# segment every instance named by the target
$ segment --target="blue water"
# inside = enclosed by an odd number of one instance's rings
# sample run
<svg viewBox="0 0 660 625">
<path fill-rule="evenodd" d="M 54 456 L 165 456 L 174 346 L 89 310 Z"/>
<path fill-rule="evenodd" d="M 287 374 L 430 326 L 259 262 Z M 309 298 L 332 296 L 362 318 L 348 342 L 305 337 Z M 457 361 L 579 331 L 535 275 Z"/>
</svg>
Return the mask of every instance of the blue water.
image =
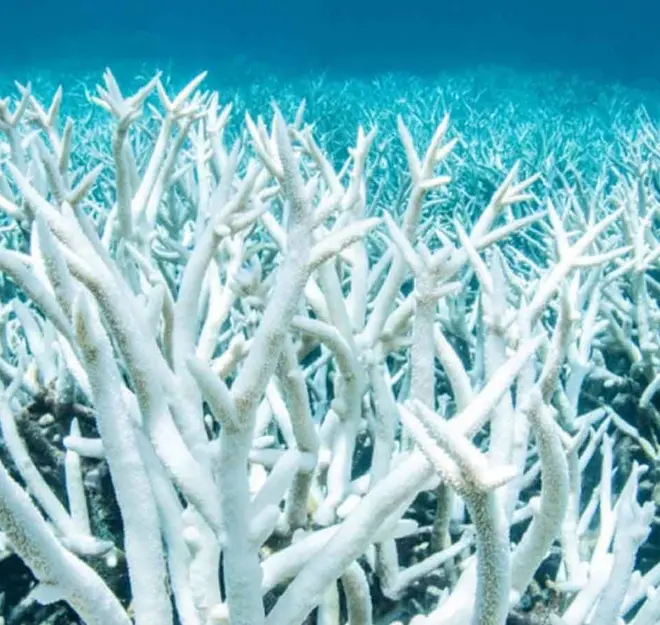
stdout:
<svg viewBox="0 0 660 625">
<path fill-rule="evenodd" d="M 63 69 L 96 69 L 104 65 L 138 61 L 169 62 L 183 71 L 203 66 L 212 69 L 230 56 L 242 55 L 251 62 L 265 62 L 280 72 L 327 71 L 341 75 L 364 75 L 394 70 L 419 74 L 479 64 L 497 64 L 522 69 L 552 69 L 625 82 L 653 82 L 660 78 L 660 39 L 657 35 L 660 13 L 658 0 L 596 1 L 451 0 L 349 1 L 295 0 L 191 0 L 187 1 L 125 0 L 0 0 L 0 71 L 20 73 L 25 67 L 44 66 Z"/>
</svg>

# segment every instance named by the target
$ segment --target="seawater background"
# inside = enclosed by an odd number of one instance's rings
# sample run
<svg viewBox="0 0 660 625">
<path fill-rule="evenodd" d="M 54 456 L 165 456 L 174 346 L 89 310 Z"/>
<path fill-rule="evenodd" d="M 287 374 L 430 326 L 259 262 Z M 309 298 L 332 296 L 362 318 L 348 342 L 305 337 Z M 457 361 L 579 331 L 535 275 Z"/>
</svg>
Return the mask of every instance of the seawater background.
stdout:
<svg viewBox="0 0 660 625">
<path fill-rule="evenodd" d="M 646 84 L 660 79 L 660 3 L 656 0 L 534 0 L 406 0 L 377 2 L 373 0 L 60 0 L 0 0 L 0 73 L 18 78 L 29 68 L 45 68 L 60 71 L 98 70 L 105 65 L 124 66 L 144 61 L 164 64 L 171 61 L 174 69 L 189 72 L 204 67 L 213 70 L 231 57 L 243 55 L 248 62 L 267 63 L 271 71 L 290 74 L 324 71 L 340 76 L 363 77 L 380 72 L 395 71 L 426 74 L 480 64 L 504 65 L 521 70 L 551 70 L 582 74 L 596 79 Z"/>
</svg>

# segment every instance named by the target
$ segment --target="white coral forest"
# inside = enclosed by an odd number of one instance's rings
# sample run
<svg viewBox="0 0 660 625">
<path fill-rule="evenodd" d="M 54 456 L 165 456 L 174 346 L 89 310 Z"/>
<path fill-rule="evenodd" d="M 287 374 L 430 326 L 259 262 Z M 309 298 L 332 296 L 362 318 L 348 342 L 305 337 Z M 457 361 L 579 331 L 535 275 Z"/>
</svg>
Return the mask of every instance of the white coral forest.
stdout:
<svg viewBox="0 0 660 625">
<path fill-rule="evenodd" d="M 19 556 L 37 580 L 21 603 L 67 605 L 91 625 L 291 625 L 409 621 L 417 625 L 503 625 L 506 621 L 571 625 L 652 625 L 660 621 L 660 571 L 638 557 L 655 523 L 649 476 L 657 460 L 655 394 L 660 385 L 659 284 L 654 274 L 660 252 L 654 221 L 659 206 L 654 166 L 659 144 L 651 125 L 629 139 L 628 162 L 604 171 L 590 188 L 565 175 L 553 194 L 542 193 L 547 181 L 517 164 L 501 178 L 488 201 L 472 195 L 451 172 L 475 145 L 462 144 L 445 116 L 426 145 L 418 145 L 402 120 L 398 120 L 399 159 L 383 164 L 377 129 L 359 130 L 343 164 L 323 150 L 303 111 L 235 122 L 216 94 L 203 91 L 200 75 L 173 98 L 157 76 L 128 98 L 109 72 L 91 100 L 112 123 L 112 135 L 75 143 L 86 121 L 59 120 L 62 90 L 47 107 L 26 87 L 0 103 L 2 240 L 0 542 L 5 558 Z M 105 509 L 115 509 L 117 525 L 102 525 Z M 229 123 L 241 125 L 234 142 L 227 139 Z M 401 182 L 396 194 L 383 189 L 394 178 Z M 626 396 L 635 408 L 621 415 Z M 111 494 L 97 487 L 106 478 Z"/>
</svg>

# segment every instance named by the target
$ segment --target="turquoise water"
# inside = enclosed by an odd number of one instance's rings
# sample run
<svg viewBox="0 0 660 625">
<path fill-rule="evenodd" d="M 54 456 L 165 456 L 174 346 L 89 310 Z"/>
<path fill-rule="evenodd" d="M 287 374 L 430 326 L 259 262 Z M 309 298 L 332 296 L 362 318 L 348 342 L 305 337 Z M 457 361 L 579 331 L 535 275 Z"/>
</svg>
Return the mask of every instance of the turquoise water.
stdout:
<svg viewBox="0 0 660 625">
<path fill-rule="evenodd" d="M 214 67 L 227 57 L 238 54 L 294 72 L 304 70 L 370 74 L 393 70 L 416 73 L 480 64 L 504 64 L 518 68 L 534 67 L 559 71 L 596 73 L 624 81 L 657 79 L 660 44 L 655 32 L 660 8 L 650 0 L 602 3 L 594 0 L 541 2 L 470 0 L 399 2 L 304 0 L 193 0 L 189 2 L 118 0 L 111 2 L 33 0 L 1 3 L 0 66 L 14 70 L 28 63 L 52 64 L 55 60 L 73 66 L 116 63 L 123 59 L 172 59 L 180 65 L 195 62 Z"/>
</svg>

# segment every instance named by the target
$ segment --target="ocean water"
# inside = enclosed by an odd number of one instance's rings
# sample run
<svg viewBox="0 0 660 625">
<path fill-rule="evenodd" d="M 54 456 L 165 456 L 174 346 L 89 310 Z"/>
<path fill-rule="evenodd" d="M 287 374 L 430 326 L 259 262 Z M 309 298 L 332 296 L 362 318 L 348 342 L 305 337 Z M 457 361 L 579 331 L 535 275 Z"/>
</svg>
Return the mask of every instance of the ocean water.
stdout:
<svg viewBox="0 0 660 625">
<path fill-rule="evenodd" d="M 179 68 L 202 65 L 212 69 L 231 56 L 242 55 L 253 61 L 267 63 L 281 72 L 326 71 L 349 75 L 396 71 L 426 73 L 478 64 L 502 64 L 523 69 L 537 68 L 587 74 L 624 82 L 657 80 L 660 64 L 660 38 L 656 37 L 660 5 L 652 0 L 598 1 L 450 0 L 384 1 L 364 0 L 202 0 L 182 1 L 115 0 L 111 2 L 84 0 L 34 0 L 26 1 L 4 0 L 0 7 L 0 66 L 3 72 L 19 73 L 29 65 L 93 69 L 103 64 L 145 60 L 172 61 Z"/>
</svg>

